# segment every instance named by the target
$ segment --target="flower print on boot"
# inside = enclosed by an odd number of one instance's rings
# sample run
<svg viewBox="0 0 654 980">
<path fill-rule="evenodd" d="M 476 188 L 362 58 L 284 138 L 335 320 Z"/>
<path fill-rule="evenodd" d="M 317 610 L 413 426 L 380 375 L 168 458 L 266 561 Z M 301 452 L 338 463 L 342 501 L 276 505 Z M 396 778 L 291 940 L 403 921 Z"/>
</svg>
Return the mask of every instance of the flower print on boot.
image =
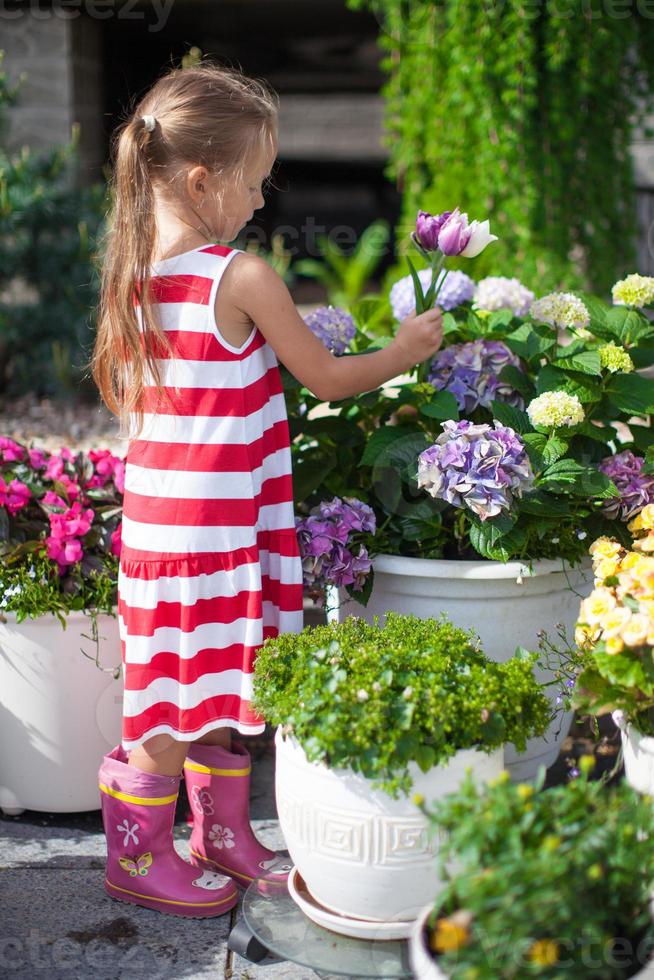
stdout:
<svg viewBox="0 0 654 980">
<path fill-rule="evenodd" d="M 193 829 L 190 841 L 191 860 L 201 867 L 210 867 L 229 875 L 242 887 L 247 887 L 253 880 L 264 878 L 267 885 L 285 885 L 292 866 L 289 859 L 266 848 L 257 839 L 251 827 L 249 814 L 250 777 L 251 769 L 249 752 L 239 743 L 233 743 L 231 751 L 219 746 L 192 744 L 184 766 L 187 791 L 193 807 Z"/>
<path fill-rule="evenodd" d="M 139 905 L 169 914 L 201 918 L 221 915 L 235 906 L 239 893 L 234 882 L 225 875 L 202 869 L 182 859 L 174 849 L 172 832 L 180 778 L 148 773 L 128 765 L 126 752 L 119 746 L 105 757 L 99 771 L 102 812 L 108 852 L 104 890 L 114 899 Z"/>
</svg>

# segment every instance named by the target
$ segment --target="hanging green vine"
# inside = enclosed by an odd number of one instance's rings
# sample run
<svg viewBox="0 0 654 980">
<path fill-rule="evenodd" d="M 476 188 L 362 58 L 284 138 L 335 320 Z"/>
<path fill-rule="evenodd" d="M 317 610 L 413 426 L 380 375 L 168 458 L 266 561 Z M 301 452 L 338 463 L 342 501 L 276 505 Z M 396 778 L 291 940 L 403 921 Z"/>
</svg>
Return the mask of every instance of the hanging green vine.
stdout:
<svg viewBox="0 0 654 980">
<path fill-rule="evenodd" d="M 654 57 L 654 11 L 638 0 L 555 0 L 346 0 L 353 9 L 371 8 L 378 18 L 385 73 L 386 141 L 391 156 L 386 173 L 404 192 L 398 236 L 401 251 L 413 227 L 418 207 L 438 213 L 457 204 L 475 218 L 490 217 L 499 241 L 475 262 L 474 275 L 517 275 L 539 292 L 558 287 L 585 287 L 604 292 L 622 273 L 633 270 L 636 223 L 634 180 L 630 148 L 634 134 L 653 105 Z"/>
</svg>

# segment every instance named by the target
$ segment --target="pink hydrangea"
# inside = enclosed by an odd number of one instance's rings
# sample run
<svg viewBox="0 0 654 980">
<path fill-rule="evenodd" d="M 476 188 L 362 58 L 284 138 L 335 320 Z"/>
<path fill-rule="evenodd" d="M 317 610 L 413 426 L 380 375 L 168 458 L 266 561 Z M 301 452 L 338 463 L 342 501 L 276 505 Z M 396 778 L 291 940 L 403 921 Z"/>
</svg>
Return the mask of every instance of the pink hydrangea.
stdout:
<svg viewBox="0 0 654 980">
<path fill-rule="evenodd" d="M 8 484 L 0 477 L 0 505 L 5 506 L 10 514 L 15 515 L 28 504 L 31 498 L 31 492 L 28 486 L 19 480 L 15 479 Z"/>
</svg>

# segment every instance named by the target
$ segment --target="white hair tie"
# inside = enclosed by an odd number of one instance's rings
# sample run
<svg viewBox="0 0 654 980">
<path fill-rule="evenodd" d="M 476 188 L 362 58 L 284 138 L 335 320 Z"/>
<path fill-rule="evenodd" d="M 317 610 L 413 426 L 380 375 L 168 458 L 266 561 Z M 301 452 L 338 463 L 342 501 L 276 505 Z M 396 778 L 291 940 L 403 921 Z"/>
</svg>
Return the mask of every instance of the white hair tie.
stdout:
<svg viewBox="0 0 654 980">
<path fill-rule="evenodd" d="M 156 119 L 154 115 L 145 115 L 141 118 L 143 119 L 144 127 L 147 132 L 153 132 L 156 126 Z"/>
</svg>

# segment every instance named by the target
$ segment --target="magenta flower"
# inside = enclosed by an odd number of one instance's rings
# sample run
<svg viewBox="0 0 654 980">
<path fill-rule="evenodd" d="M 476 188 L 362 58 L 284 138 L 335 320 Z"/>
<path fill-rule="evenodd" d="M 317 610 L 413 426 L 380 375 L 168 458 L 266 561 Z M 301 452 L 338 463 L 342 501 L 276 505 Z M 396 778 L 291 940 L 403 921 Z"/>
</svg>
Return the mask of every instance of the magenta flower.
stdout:
<svg viewBox="0 0 654 980">
<path fill-rule="evenodd" d="M 15 479 L 8 484 L 0 477 L 0 505 L 5 506 L 11 515 L 15 515 L 27 505 L 32 497 L 31 492 L 28 486 L 19 480 Z"/>
<path fill-rule="evenodd" d="M 29 462 L 31 467 L 36 470 L 40 470 L 46 467 L 47 461 L 47 456 L 44 451 L 36 448 L 30 448 L 28 451 Z"/>
<path fill-rule="evenodd" d="M 25 450 L 21 446 L 11 439 L 7 437 L 0 437 L 0 452 L 3 462 L 7 462 L 22 461 L 25 456 Z"/>
<path fill-rule="evenodd" d="M 44 477 L 50 480 L 59 480 L 64 471 L 64 460 L 59 456 L 55 455 L 51 455 L 47 462 Z"/>
<path fill-rule="evenodd" d="M 58 507 L 64 510 L 70 505 L 60 496 L 53 491 L 48 490 L 41 499 L 41 503 L 45 505 Z"/>
<path fill-rule="evenodd" d="M 81 560 L 83 556 L 83 550 L 80 541 L 76 538 L 68 538 L 50 537 L 46 539 L 46 552 L 49 558 L 57 562 L 59 566 L 60 573 L 63 573 L 67 567 Z"/>
<path fill-rule="evenodd" d="M 116 556 L 120 556 L 122 544 L 122 520 L 111 534 L 111 553 Z"/>
</svg>

